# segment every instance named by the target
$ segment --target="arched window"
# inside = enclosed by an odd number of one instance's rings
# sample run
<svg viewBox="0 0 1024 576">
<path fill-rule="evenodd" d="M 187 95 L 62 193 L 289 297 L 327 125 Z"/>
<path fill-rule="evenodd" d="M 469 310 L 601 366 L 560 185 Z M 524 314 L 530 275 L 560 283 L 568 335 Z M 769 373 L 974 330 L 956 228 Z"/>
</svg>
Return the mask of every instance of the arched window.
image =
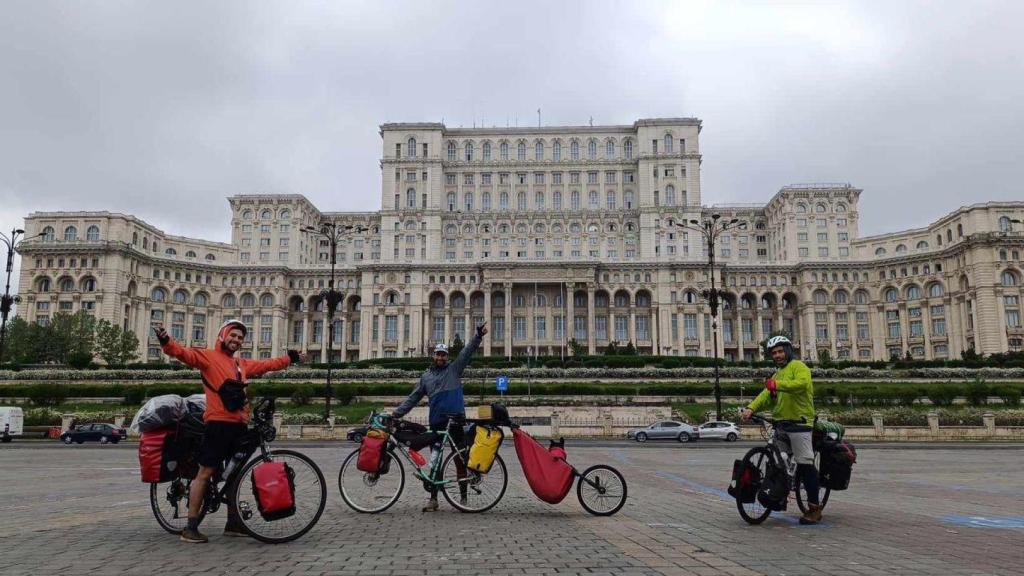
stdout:
<svg viewBox="0 0 1024 576">
<path fill-rule="evenodd" d="M 269 209 L 265 209 L 261 212 L 260 219 L 263 220 L 269 220 L 273 219 L 273 211 Z"/>
<path fill-rule="evenodd" d="M 492 309 L 499 309 L 505 307 L 505 296 L 501 292 L 492 296 Z"/>
<path fill-rule="evenodd" d="M 499 206 L 501 210 L 505 211 L 509 209 L 509 194 L 506 192 L 502 192 L 499 199 Z"/>
<path fill-rule="evenodd" d="M 406 150 L 406 156 L 411 158 L 412 157 L 416 157 L 416 147 L 417 143 L 415 138 L 410 137 L 407 141 Z"/>
<path fill-rule="evenodd" d="M 840 203 L 836 205 L 835 210 L 838 213 L 844 213 L 848 210 L 845 204 Z"/>
<path fill-rule="evenodd" d="M 815 207 L 815 212 L 818 213 L 825 213 L 826 211 L 826 206 L 821 203 L 817 203 Z"/>
<path fill-rule="evenodd" d="M 527 210 L 527 201 L 525 192 L 521 191 L 517 193 L 517 210 L 522 211 Z"/>
<path fill-rule="evenodd" d="M 458 230 L 456 225 L 454 224 L 448 224 L 445 229 L 445 234 L 449 236 L 453 236 L 457 234 Z"/>
<path fill-rule="evenodd" d="M 492 158 L 492 147 L 490 141 L 485 141 L 482 146 L 483 156 L 483 161 L 490 161 Z"/>
<path fill-rule="evenodd" d="M 957 231 L 958 237 L 963 237 L 963 226 L 960 222 L 957 225 Z"/>
<path fill-rule="evenodd" d="M 177 290 L 174 294 L 174 304 L 186 304 L 188 300 L 188 294 L 183 290 Z"/>
<path fill-rule="evenodd" d="M 615 151 L 615 146 L 614 141 L 610 140 L 606 142 L 606 151 L 605 153 L 606 159 L 610 160 L 614 159 Z"/>
<path fill-rule="evenodd" d="M 898 244 L 895 249 L 896 253 L 905 253 L 907 250 L 906 246 L 903 244 Z"/>
<path fill-rule="evenodd" d="M 44 242 L 53 242 L 55 234 L 54 229 L 50 226 L 45 226 L 42 232 L 42 238 Z"/>
<path fill-rule="evenodd" d="M 670 184 L 665 186 L 665 205 L 670 207 L 675 205 L 675 190 L 673 185 Z"/>
<path fill-rule="evenodd" d="M 553 194 L 553 203 L 552 208 L 557 211 L 562 209 L 562 193 L 556 190 Z"/>
<path fill-rule="evenodd" d="M 414 188 L 409 188 L 406 192 L 406 208 L 416 208 L 416 192 Z"/>
<path fill-rule="evenodd" d="M 936 282 L 932 284 L 928 287 L 928 293 L 929 297 L 941 297 L 944 291 L 942 284 Z"/>
<path fill-rule="evenodd" d="M 855 303 L 859 305 L 869 304 L 869 295 L 867 291 L 863 290 L 857 290 L 855 293 Z"/>
<path fill-rule="evenodd" d="M 87 230 L 87 241 L 98 241 L 100 233 L 98 226 L 92 225 Z"/>
<path fill-rule="evenodd" d="M 589 209 L 594 210 L 598 209 L 599 205 L 598 194 L 596 190 L 591 190 L 588 194 L 588 205 Z"/>
<path fill-rule="evenodd" d="M 75 284 L 73 279 L 66 277 L 59 280 L 59 290 L 63 292 L 72 292 L 75 288 Z"/>
<path fill-rule="evenodd" d="M 607 209 L 612 210 L 616 209 L 617 203 L 617 196 L 615 190 L 609 190 L 606 194 L 606 201 Z"/>
<path fill-rule="evenodd" d="M 223 297 L 222 302 L 222 307 L 227 308 L 231 308 L 236 307 L 237 303 L 236 297 L 232 294 L 228 294 Z"/>
<path fill-rule="evenodd" d="M 209 253 L 204 256 L 206 261 L 215 261 L 215 257 L 214 254 L 210 253 Z"/>
<path fill-rule="evenodd" d="M 922 250 L 926 249 L 930 246 L 929 245 L 927 241 L 922 240 L 917 243 L 916 247 L 918 250 Z"/>
<path fill-rule="evenodd" d="M 508 161 L 509 152 L 508 143 L 503 141 L 500 145 L 500 159 L 504 161 Z"/>
<path fill-rule="evenodd" d="M 848 293 L 844 290 L 837 290 L 834 294 L 834 302 L 837 304 L 848 304 Z"/>
<path fill-rule="evenodd" d="M 191 250 L 190 250 L 186 252 L 185 256 L 188 258 L 196 258 L 196 256 L 197 256 L 195 252 Z"/>
<path fill-rule="evenodd" d="M 173 256 L 177 254 L 176 250 L 173 248 L 169 247 L 165 249 L 165 255 L 169 256 Z"/>
<path fill-rule="evenodd" d="M 547 306 L 546 298 L 544 294 L 537 293 L 535 297 L 535 307 L 542 308 Z"/>
<path fill-rule="evenodd" d="M 633 144 L 631 140 L 628 139 L 623 142 L 623 151 L 625 159 L 632 159 L 633 155 Z"/>
<path fill-rule="evenodd" d="M 571 210 L 577 211 L 580 210 L 580 195 L 579 191 L 571 191 Z"/>
<path fill-rule="evenodd" d="M 673 153 L 673 138 L 671 134 L 666 134 L 664 137 L 664 149 L 666 153 Z"/>
<path fill-rule="evenodd" d="M 447 159 L 450 161 L 456 161 L 457 148 L 455 142 L 450 141 L 447 145 Z"/>
<path fill-rule="evenodd" d="M 818 290 L 814 292 L 813 298 L 814 304 L 821 305 L 827 304 L 828 298 L 827 293 L 823 290 Z"/>
<path fill-rule="evenodd" d="M 535 191 L 535 208 L 542 211 L 545 207 L 545 196 L 543 191 Z"/>
<path fill-rule="evenodd" d="M 906 295 L 908 300 L 916 300 L 921 298 L 921 292 L 919 287 L 915 285 L 910 285 L 906 291 Z"/>
<path fill-rule="evenodd" d="M 96 280 L 92 277 L 85 277 L 82 282 L 82 292 L 94 292 L 96 289 Z"/>
<path fill-rule="evenodd" d="M 588 143 L 588 158 L 594 160 L 597 156 L 597 140 L 591 139 Z"/>
<path fill-rule="evenodd" d="M 552 146 L 552 156 L 553 160 L 557 162 L 561 160 L 561 144 L 559 140 L 555 140 Z"/>
<path fill-rule="evenodd" d="M 287 209 L 283 209 L 280 213 L 279 218 L 282 220 L 290 220 L 291 216 L 291 212 Z"/>
<path fill-rule="evenodd" d="M 194 304 L 197 306 L 206 306 L 208 301 L 206 294 L 199 292 L 194 297 Z"/>
<path fill-rule="evenodd" d="M 878 256 L 885 255 L 887 252 L 885 248 L 884 247 L 880 247 L 875 250 L 875 255 Z"/>
<path fill-rule="evenodd" d="M 251 308 L 255 307 L 255 295 L 248 293 L 241 296 L 240 302 L 241 306 L 245 308 Z"/>
<path fill-rule="evenodd" d="M 252 220 L 253 218 L 253 214 L 254 214 L 252 210 L 247 209 L 243 211 L 241 216 L 243 220 Z"/>
<path fill-rule="evenodd" d="M 491 210 L 491 194 L 488 192 L 484 192 L 482 195 L 482 210 L 487 211 Z"/>
<path fill-rule="evenodd" d="M 998 223 L 999 231 L 1004 232 L 1008 232 L 1012 231 L 1012 223 L 1010 217 L 1004 216 L 999 218 Z"/>
<path fill-rule="evenodd" d="M 74 226 L 69 226 L 65 228 L 64 235 L 64 241 L 73 241 L 77 240 L 77 228 Z"/>
<path fill-rule="evenodd" d="M 151 300 L 155 302 L 162 302 L 166 301 L 167 295 L 166 291 L 162 288 L 158 287 L 152 290 L 151 295 Z"/>
<path fill-rule="evenodd" d="M 629 306 L 629 297 L 627 293 L 623 292 L 617 292 L 614 298 L 614 303 L 615 307 L 625 308 Z"/>
<path fill-rule="evenodd" d="M 462 228 L 462 234 L 465 235 L 469 235 L 473 234 L 474 228 L 472 224 L 465 224 Z"/>
<path fill-rule="evenodd" d="M 517 161 L 526 161 L 526 146 L 525 142 L 520 141 L 517 145 Z"/>
<path fill-rule="evenodd" d="M 573 161 L 579 160 L 579 145 L 578 141 L 573 140 L 570 145 L 570 156 Z"/>
<path fill-rule="evenodd" d="M 270 307 L 274 306 L 274 296 L 271 294 L 264 294 L 261 296 L 260 303 L 261 307 Z"/>
<path fill-rule="evenodd" d="M 796 206 L 796 211 L 799 213 L 806 213 L 807 209 L 805 205 L 801 203 Z"/>
<path fill-rule="evenodd" d="M 465 211 L 470 212 L 474 209 L 473 202 L 474 200 L 472 192 L 466 192 L 464 196 L 464 207 Z"/>
<path fill-rule="evenodd" d="M 1011 270 L 1007 270 L 1002 273 L 1001 278 L 1001 282 L 1003 286 L 1016 286 L 1018 283 L 1018 279 L 1015 273 Z"/>
<path fill-rule="evenodd" d="M 542 223 L 537 223 L 534 227 L 534 232 L 542 234 L 546 231 L 546 226 Z"/>
<path fill-rule="evenodd" d="M 465 161 L 470 162 L 473 160 L 474 147 L 472 142 L 468 141 L 464 144 Z"/>
<path fill-rule="evenodd" d="M 544 158 L 544 146 L 543 142 L 536 142 L 535 145 L 535 161 L 542 161 Z"/>
<path fill-rule="evenodd" d="M 624 208 L 629 209 L 633 208 L 634 199 L 634 195 L 632 191 L 628 190 L 624 192 Z"/>
<path fill-rule="evenodd" d="M 516 225 L 515 230 L 517 234 L 525 234 L 527 230 L 526 225 L 527 224 L 521 223 L 520 223 Z"/>
<path fill-rule="evenodd" d="M 889 287 L 884 292 L 884 300 L 887 302 L 895 302 L 898 297 L 898 293 L 896 289 Z"/>
</svg>

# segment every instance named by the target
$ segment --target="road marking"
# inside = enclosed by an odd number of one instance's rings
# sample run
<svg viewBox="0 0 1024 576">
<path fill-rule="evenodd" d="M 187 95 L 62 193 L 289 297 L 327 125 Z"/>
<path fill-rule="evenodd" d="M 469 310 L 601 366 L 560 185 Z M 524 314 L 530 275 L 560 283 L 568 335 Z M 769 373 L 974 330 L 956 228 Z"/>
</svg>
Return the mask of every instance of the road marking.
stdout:
<svg viewBox="0 0 1024 576">
<path fill-rule="evenodd" d="M 980 528 L 1009 529 L 1024 529 L 1024 516 L 1010 517 L 959 516 L 957 515 L 950 515 L 943 518 L 945 522 L 957 525 Z"/>
</svg>

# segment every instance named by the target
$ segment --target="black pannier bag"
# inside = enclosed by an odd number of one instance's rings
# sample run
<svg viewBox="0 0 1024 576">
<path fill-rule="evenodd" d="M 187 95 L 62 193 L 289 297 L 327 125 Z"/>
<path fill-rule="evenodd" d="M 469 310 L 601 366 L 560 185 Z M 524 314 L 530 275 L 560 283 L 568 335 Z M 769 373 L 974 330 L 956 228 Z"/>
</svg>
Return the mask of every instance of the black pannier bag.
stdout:
<svg viewBox="0 0 1024 576">
<path fill-rule="evenodd" d="M 837 442 L 825 442 L 820 453 L 819 479 L 821 487 L 839 491 L 848 489 L 852 471 L 852 467 L 856 460 L 856 451 L 853 445 L 844 441 Z"/>
<path fill-rule="evenodd" d="M 750 464 L 744 465 L 744 459 L 736 459 L 734 463 L 732 477 L 733 482 L 729 487 L 727 492 L 742 503 L 752 503 L 755 501 L 757 492 L 761 482 L 760 473 L 758 469 Z"/>
<path fill-rule="evenodd" d="M 785 469 L 781 467 L 771 467 L 763 479 L 757 492 L 757 501 L 768 510 L 777 511 L 785 511 L 787 507 L 789 493 L 791 489 L 790 484 L 789 477 Z"/>
</svg>

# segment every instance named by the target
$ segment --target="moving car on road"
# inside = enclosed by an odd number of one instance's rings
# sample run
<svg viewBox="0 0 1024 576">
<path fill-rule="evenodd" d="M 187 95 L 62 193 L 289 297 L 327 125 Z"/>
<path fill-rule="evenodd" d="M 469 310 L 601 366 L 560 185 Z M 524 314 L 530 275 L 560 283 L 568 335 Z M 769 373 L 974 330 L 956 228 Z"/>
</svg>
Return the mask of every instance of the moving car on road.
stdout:
<svg viewBox="0 0 1024 576">
<path fill-rule="evenodd" d="M 115 444 L 121 440 L 127 437 L 127 431 L 123 428 L 116 428 L 113 424 L 105 423 L 93 423 L 80 425 L 63 433 L 60 437 L 61 441 L 69 445 L 73 443 L 81 444 L 87 441 L 97 441 L 103 444 L 111 443 Z"/>
<path fill-rule="evenodd" d="M 658 421 L 646 427 L 633 429 L 627 432 L 627 439 L 634 440 L 640 444 L 649 440 L 659 440 L 663 439 L 674 440 L 681 442 L 688 442 L 698 438 L 698 429 L 689 424 L 677 421 Z"/>
</svg>

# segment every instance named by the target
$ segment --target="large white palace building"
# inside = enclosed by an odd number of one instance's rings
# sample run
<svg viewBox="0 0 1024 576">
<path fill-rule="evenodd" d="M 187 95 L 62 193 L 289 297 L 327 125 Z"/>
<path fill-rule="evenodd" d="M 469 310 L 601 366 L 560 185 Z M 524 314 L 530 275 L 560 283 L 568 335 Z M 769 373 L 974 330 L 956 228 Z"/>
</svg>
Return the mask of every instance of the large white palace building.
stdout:
<svg viewBox="0 0 1024 576">
<path fill-rule="evenodd" d="M 712 355 L 711 315 L 699 292 L 709 286 L 707 246 L 701 235 L 675 225 L 716 215 L 745 224 L 722 235 L 715 248 L 720 271 L 715 278 L 727 292 L 720 318 L 720 354 L 731 359 L 753 359 L 763 336 L 780 328 L 792 335 L 806 357 L 827 349 L 832 358 L 868 360 L 910 355 L 920 359 L 953 358 L 972 346 L 980 354 L 1020 350 L 1024 202 L 993 202 L 963 207 L 922 228 L 868 237 L 858 236 L 858 189 L 846 183 L 784 186 L 766 205 L 705 206 L 701 188 L 700 120 L 691 118 L 657 118 L 619 126 L 451 129 L 436 123 L 399 123 L 382 125 L 380 212 L 323 212 L 299 194 L 231 196 L 231 244 L 173 236 L 133 216 L 108 212 L 36 212 L 26 217 L 26 232 L 43 235 L 22 245 L 19 316 L 45 324 L 55 313 L 85 310 L 139 333 L 143 359 L 162 360 L 149 325 L 164 322 L 177 340 L 208 347 L 223 318 L 241 318 L 252 328 L 244 355 L 265 358 L 296 346 L 328 359 L 324 291 L 330 272 L 329 246 L 303 228 L 329 222 L 368 229 L 347 235 L 337 250 L 337 284 L 345 297 L 333 325 L 335 345 L 332 360 L 423 355 L 437 341 L 449 341 L 487 319 L 492 329 L 483 346 L 485 355 L 560 354 L 571 338 L 595 354 L 610 344 L 633 342 L 643 354 L 693 356 Z"/>
</svg>

